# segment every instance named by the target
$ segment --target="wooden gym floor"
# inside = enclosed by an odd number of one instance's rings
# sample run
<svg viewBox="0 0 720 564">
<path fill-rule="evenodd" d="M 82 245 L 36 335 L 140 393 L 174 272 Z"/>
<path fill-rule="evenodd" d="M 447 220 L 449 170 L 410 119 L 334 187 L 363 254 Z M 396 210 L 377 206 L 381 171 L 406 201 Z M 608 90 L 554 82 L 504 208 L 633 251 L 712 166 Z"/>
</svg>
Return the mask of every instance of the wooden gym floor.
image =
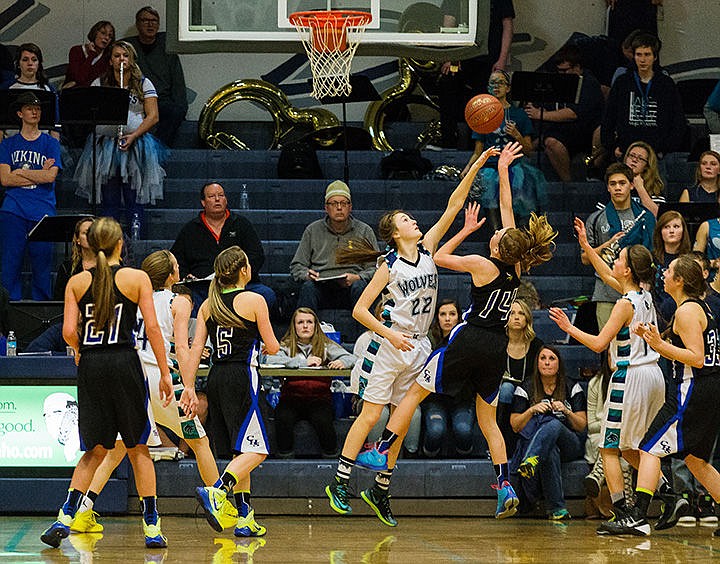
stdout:
<svg viewBox="0 0 720 564">
<path fill-rule="evenodd" d="M 707 562 L 714 559 L 720 560 L 720 539 L 712 536 L 714 528 L 698 526 L 658 532 L 649 537 L 603 538 L 595 534 L 596 521 L 575 520 L 558 524 L 538 519 L 513 519 L 498 521 L 491 518 L 434 518 L 404 517 L 397 528 L 390 528 L 371 517 L 302 517 L 274 516 L 259 520 L 268 528 L 268 533 L 263 539 L 236 539 L 230 530 L 218 534 L 211 530 L 202 517 L 162 517 L 162 528 L 170 547 L 163 550 L 145 550 L 139 517 L 103 517 L 104 534 L 71 535 L 57 550 L 41 544 L 39 536 L 53 518 L 2 516 L 0 520 L 0 561 L 11 563 L 69 563 L 73 562 L 172 563 L 177 562 L 206 563 L 301 563 L 322 562 L 334 564 L 366 563 L 371 564 L 398 564 L 486 562 L 584 563 L 593 564 L 623 562 L 630 558 L 634 562 Z"/>
</svg>

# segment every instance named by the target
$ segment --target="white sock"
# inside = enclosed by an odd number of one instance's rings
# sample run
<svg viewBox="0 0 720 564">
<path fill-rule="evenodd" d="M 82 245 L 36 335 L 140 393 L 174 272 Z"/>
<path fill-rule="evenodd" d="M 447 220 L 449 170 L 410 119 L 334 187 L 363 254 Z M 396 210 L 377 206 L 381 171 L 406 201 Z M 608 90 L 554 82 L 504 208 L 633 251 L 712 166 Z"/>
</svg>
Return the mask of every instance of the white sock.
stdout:
<svg viewBox="0 0 720 564">
<path fill-rule="evenodd" d="M 82 499 L 81 503 L 78 509 L 78 513 L 80 512 L 84 512 L 92 510 L 94 503 L 88 496 L 84 495 Z"/>
</svg>

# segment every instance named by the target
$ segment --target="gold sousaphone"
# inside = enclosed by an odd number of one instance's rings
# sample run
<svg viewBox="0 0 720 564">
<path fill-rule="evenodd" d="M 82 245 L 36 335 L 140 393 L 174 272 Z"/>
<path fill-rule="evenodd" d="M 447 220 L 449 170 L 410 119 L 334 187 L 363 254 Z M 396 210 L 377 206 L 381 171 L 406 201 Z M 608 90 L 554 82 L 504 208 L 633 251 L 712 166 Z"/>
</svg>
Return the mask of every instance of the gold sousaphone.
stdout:
<svg viewBox="0 0 720 564">
<path fill-rule="evenodd" d="M 212 149 L 250 150 L 249 146 L 235 135 L 222 131 L 215 131 L 215 123 L 218 115 L 226 106 L 239 101 L 249 101 L 264 108 L 270 114 L 274 124 L 273 139 L 270 149 L 276 149 L 292 133 L 299 130 L 318 132 L 313 137 L 320 146 L 329 146 L 333 144 L 341 130 L 338 118 L 330 111 L 320 108 L 299 109 L 293 106 L 285 94 L 274 84 L 258 79 L 241 79 L 225 85 L 215 92 L 204 105 L 200 114 L 198 124 L 200 138 Z"/>
</svg>

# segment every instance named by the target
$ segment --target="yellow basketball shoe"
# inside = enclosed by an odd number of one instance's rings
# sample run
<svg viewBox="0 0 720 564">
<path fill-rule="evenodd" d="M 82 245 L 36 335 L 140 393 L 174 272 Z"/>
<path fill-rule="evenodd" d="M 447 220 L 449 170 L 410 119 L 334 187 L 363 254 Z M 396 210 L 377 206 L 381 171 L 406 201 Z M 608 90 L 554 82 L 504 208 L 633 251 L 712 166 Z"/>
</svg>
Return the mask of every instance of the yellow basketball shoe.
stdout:
<svg viewBox="0 0 720 564">
<path fill-rule="evenodd" d="M 220 509 L 217 519 L 220 525 L 225 529 L 235 526 L 238 520 L 238 511 L 229 499 L 226 498 Z"/>
<path fill-rule="evenodd" d="M 79 509 L 76 514 L 74 521 L 70 527 L 70 531 L 73 533 L 99 533 L 103 531 L 104 527 L 96 521 L 99 514 L 91 509 L 83 510 Z"/>
</svg>

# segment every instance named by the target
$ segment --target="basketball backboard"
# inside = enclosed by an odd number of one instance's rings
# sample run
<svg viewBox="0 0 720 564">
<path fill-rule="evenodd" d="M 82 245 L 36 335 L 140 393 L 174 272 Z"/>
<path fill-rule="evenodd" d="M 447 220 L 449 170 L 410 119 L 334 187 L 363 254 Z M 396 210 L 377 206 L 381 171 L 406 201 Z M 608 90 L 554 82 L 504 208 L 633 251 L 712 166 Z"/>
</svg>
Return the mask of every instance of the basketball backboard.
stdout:
<svg viewBox="0 0 720 564">
<path fill-rule="evenodd" d="M 263 2 L 265 9 L 259 10 L 257 0 L 180 0 L 167 3 L 168 41 L 170 48 L 179 52 L 303 52 L 297 33 L 288 18 L 292 13 L 327 9 L 363 11 L 372 14 L 372 21 L 367 27 L 357 54 L 410 56 L 437 55 L 438 49 L 442 49 L 443 55 L 457 57 L 458 50 L 475 54 L 485 53 L 490 0 L 326 0 L 267 0 Z"/>
</svg>

